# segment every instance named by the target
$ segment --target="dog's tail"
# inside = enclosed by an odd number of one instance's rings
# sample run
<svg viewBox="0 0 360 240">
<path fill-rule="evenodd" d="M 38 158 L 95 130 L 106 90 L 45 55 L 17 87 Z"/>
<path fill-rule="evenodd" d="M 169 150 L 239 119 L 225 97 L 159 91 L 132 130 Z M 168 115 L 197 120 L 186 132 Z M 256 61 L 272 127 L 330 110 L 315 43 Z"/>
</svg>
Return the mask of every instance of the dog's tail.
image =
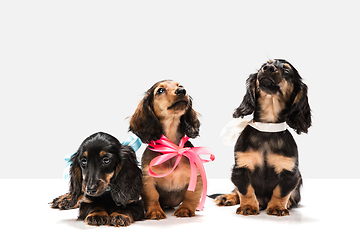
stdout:
<svg viewBox="0 0 360 240">
<path fill-rule="evenodd" d="M 208 195 L 206 196 L 212 199 L 216 199 L 219 195 L 220 196 L 225 194 L 221 194 L 217 193 L 217 194 Z"/>
</svg>

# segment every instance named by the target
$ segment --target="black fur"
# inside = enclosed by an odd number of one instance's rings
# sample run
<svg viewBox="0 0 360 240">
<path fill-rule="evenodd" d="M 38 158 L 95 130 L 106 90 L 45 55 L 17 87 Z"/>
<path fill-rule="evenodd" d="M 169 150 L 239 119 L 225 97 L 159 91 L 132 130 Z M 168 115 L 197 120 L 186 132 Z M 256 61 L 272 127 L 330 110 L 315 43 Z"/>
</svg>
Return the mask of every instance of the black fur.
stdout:
<svg viewBox="0 0 360 240">
<path fill-rule="evenodd" d="M 231 179 L 235 186 L 240 198 L 234 198 L 234 194 L 218 196 L 215 201 L 220 205 L 235 204 L 240 201 L 240 206 L 236 213 L 245 214 L 258 214 L 258 209 L 267 209 L 267 214 L 282 216 L 290 214 L 287 209 L 297 205 L 300 200 L 300 188 L 302 180 L 298 165 L 298 151 L 297 146 L 291 134 L 288 130 L 272 133 L 259 131 L 250 126 L 246 126 L 237 141 L 234 149 L 235 153 L 235 163 L 232 173 Z M 254 122 L 273 123 L 280 123 L 285 122 L 298 133 L 307 133 L 311 123 L 311 112 L 307 95 L 307 88 L 297 70 L 286 60 L 276 59 L 263 64 L 257 73 L 250 74 L 246 82 L 246 92 L 240 105 L 234 112 L 233 117 L 237 118 L 252 114 Z M 250 208 L 241 204 L 241 197 L 245 197 L 250 185 L 254 191 L 259 206 L 255 206 L 256 201 L 251 201 Z M 289 199 L 284 207 L 284 201 L 276 200 L 280 198 Z M 278 196 L 271 201 L 274 194 Z"/>
<path fill-rule="evenodd" d="M 266 209 L 268 203 L 271 198 L 274 188 L 279 184 L 282 192 L 281 193 L 282 197 L 288 195 L 298 184 L 302 182 L 300 173 L 298 167 L 298 151 L 297 146 L 291 134 L 288 130 L 277 133 L 268 133 L 260 132 L 250 126 L 247 126 L 240 136 L 234 148 L 235 152 L 246 152 L 250 150 L 263 152 L 264 160 L 264 165 L 262 168 L 256 167 L 254 171 L 251 171 L 247 168 L 240 168 L 235 164 L 232 174 L 231 179 L 234 184 L 238 189 L 241 194 L 246 195 L 248 186 L 251 183 L 255 190 L 257 199 L 259 203 L 260 210 Z M 269 152 L 288 157 L 294 157 L 295 161 L 295 166 L 292 171 L 283 170 L 280 174 L 277 174 L 274 169 L 266 164 L 266 157 Z M 294 207 L 300 200 L 300 191 L 297 199 L 293 202 L 292 207 Z M 297 190 L 300 190 L 300 185 Z M 265 147 L 267 150 L 263 151 Z"/>
<path fill-rule="evenodd" d="M 79 215 L 79 220 L 84 220 L 91 225 L 102 225 L 127 226 L 132 222 L 143 218 L 144 214 L 143 203 L 139 200 L 142 187 L 142 174 L 140 169 L 137 164 L 135 152 L 131 147 L 123 145 L 114 137 L 105 133 L 100 132 L 92 135 L 85 139 L 75 154 L 71 157 L 70 180 L 70 184 L 69 193 L 53 200 L 52 205 L 53 208 L 68 209 L 74 208 L 80 204 Z"/>
<path fill-rule="evenodd" d="M 298 72 L 290 63 L 285 60 L 280 59 L 276 59 L 275 62 L 280 69 L 283 64 L 287 64 L 291 66 L 291 71 L 285 75 L 285 79 L 291 84 L 293 84 L 294 88 L 289 99 L 286 103 L 286 108 L 280 113 L 278 122 L 285 122 L 299 134 L 303 132 L 303 133 L 307 133 L 308 129 L 311 125 L 311 111 L 307 95 L 308 89 L 305 83 L 304 84 L 301 77 Z M 259 122 L 259 115 L 261 112 L 261 106 L 258 102 L 259 92 L 260 91 L 259 86 L 256 85 L 256 81 L 258 77 L 258 73 L 254 73 L 249 75 L 249 77 L 246 81 L 246 93 L 240 105 L 234 112 L 233 116 L 234 118 L 243 117 L 254 113 L 254 120 Z"/>
</svg>

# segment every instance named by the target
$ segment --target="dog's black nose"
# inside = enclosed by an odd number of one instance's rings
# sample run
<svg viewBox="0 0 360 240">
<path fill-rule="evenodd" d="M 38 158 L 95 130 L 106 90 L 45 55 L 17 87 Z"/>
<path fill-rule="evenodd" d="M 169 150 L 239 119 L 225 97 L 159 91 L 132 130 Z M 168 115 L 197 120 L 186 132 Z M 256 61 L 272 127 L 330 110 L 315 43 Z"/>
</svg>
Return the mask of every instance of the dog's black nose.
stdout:
<svg viewBox="0 0 360 240">
<path fill-rule="evenodd" d="M 86 190 L 87 194 L 91 195 L 95 195 L 97 191 L 97 189 L 94 185 L 93 187 L 86 187 Z"/>
<path fill-rule="evenodd" d="M 262 68 L 264 72 L 271 72 L 271 73 L 276 71 L 276 67 L 270 64 L 266 64 L 266 65 L 262 67 L 264 68 Z"/>
<path fill-rule="evenodd" d="M 183 88 L 178 88 L 177 90 L 176 88 L 175 94 L 179 96 L 185 96 L 186 94 L 186 90 Z"/>
</svg>

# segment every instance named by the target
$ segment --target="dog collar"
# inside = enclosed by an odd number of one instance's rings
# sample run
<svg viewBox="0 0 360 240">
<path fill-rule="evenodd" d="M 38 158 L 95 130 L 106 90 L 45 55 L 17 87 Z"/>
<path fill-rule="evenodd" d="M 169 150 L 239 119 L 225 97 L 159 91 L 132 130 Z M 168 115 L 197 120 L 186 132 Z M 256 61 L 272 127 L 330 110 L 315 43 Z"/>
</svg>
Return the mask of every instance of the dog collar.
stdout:
<svg viewBox="0 0 360 240">
<path fill-rule="evenodd" d="M 287 130 L 287 126 L 286 122 L 278 123 L 270 123 L 254 122 L 254 120 L 252 120 L 248 122 L 248 126 L 249 125 L 259 131 L 264 132 L 270 132 L 272 133 L 277 132 L 281 132 Z"/>
<path fill-rule="evenodd" d="M 270 123 L 254 122 L 254 120 L 251 120 L 239 118 L 234 118 L 223 128 L 220 135 L 223 137 L 223 143 L 226 145 L 230 146 L 234 146 L 237 140 L 241 133 L 245 128 L 248 125 L 259 131 L 264 132 L 272 133 L 277 132 L 281 132 L 287 130 L 287 126 L 286 122 L 280 123 Z"/>
</svg>

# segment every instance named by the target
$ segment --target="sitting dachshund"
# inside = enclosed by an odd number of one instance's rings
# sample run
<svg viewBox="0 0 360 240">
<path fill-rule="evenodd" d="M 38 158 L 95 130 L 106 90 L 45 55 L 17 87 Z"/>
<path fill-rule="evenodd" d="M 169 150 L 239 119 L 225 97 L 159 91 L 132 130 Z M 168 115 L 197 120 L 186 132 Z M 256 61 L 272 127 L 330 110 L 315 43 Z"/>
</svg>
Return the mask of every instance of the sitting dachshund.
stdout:
<svg viewBox="0 0 360 240">
<path fill-rule="evenodd" d="M 131 118 L 129 130 L 135 134 L 145 143 L 158 140 L 163 135 L 178 146 L 181 139 L 185 134 L 190 138 L 196 138 L 199 134 L 200 123 L 197 117 L 197 113 L 192 109 L 192 100 L 183 86 L 176 82 L 168 80 L 164 80 L 157 83 L 148 90 Z M 181 206 L 175 210 L 174 215 L 178 217 L 190 217 L 195 215 L 195 211 L 199 204 L 202 193 L 202 180 L 198 172 L 197 176 L 196 191 L 187 191 L 190 178 L 190 164 L 188 159 L 183 156 L 178 165 L 172 173 L 162 178 L 154 178 L 148 174 L 150 161 L 161 154 L 147 148 L 143 154 L 142 159 L 143 181 L 143 188 L 141 194 L 145 207 L 145 218 L 150 219 L 162 219 L 167 218 L 162 208 L 169 207 Z M 157 166 L 152 166 L 152 171 L 158 174 L 167 173 L 173 166 L 176 158 L 174 158 Z M 193 147 L 189 141 L 185 143 L 185 147 Z"/>
<path fill-rule="evenodd" d="M 142 186 L 142 176 L 141 171 L 137 164 L 136 156 L 134 151 L 131 147 L 123 145 L 114 137 L 108 134 L 99 132 L 92 135 L 85 139 L 75 154 L 71 157 L 70 180 L 70 186 L 69 193 L 53 200 L 52 207 L 62 209 L 71 209 L 80 206 L 78 220 L 84 220 L 87 224 L 98 226 L 102 225 L 121 226 L 127 226 L 131 223 L 137 220 L 143 219 L 144 213 L 143 204 L 139 199 Z"/>
<path fill-rule="evenodd" d="M 233 114 L 234 118 L 243 117 L 253 113 L 253 124 L 245 127 L 238 139 L 235 146 L 235 163 L 232 173 L 231 179 L 236 187 L 232 194 L 218 196 L 215 200 L 218 205 L 234 205 L 240 202 L 240 206 L 237 210 L 237 214 L 248 215 L 258 215 L 260 210 L 266 209 L 266 214 L 281 216 L 289 215 L 289 209 L 300 202 L 300 188 L 302 181 L 298 166 L 298 151 L 297 146 L 291 134 L 286 128 L 278 132 L 265 132 L 255 128 L 251 125 L 286 124 L 295 130 L 297 134 L 306 133 L 311 125 L 311 111 L 308 103 L 307 88 L 297 70 L 288 62 L 279 59 L 269 61 L 263 65 L 257 73 L 251 74 L 247 80 L 247 90 L 242 102 Z"/>
</svg>

